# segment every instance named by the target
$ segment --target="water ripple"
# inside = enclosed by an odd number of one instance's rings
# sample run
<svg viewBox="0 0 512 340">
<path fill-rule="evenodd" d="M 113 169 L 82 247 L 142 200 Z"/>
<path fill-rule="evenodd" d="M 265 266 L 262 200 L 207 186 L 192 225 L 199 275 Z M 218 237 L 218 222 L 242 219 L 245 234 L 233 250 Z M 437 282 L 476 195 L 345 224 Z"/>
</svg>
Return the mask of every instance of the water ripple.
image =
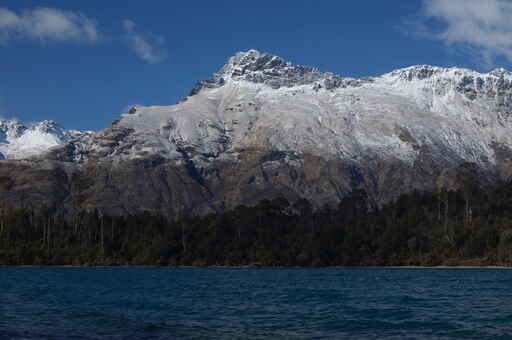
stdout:
<svg viewBox="0 0 512 340">
<path fill-rule="evenodd" d="M 153 268 L 0 268 L 0 339 L 201 339 L 208 338 L 231 339 L 268 339 L 277 338 L 300 339 L 363 338 L 398 339 L 462 339 L 512 339 L 512 271 L 493 269 L 325 269 L 312 270 L 292 269 L 181 269 Z"/>
</svg>

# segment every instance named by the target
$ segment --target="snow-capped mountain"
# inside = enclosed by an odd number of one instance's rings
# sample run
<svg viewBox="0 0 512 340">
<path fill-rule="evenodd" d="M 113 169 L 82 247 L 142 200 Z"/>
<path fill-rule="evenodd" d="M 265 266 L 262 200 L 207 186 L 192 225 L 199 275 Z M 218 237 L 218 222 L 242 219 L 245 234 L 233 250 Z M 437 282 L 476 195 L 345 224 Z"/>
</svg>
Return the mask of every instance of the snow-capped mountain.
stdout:
<svg viewBox="0 0 512 340">
<path fill-rule="evenodd" d="M 158 212 L 172 216 L 185 212 L 200 213 L 231 208 L 241 204 L 253 204 L 262 199 L 283 196 L 292 201 L 300 197 L 308 198 L 317 206 L 336 203 L 354 188 L 364 188 L 376 203 L 385 202 L 406 191 L 453 185 L 457 168 L 464 162 L 476 163 L 485 181 L 510 178 L 512 170 L 512 74 L 501 68 L 484 74 L 461 68 L 443 68 L 425 65 L 404 68 L 380 76 L 356 79 L 323 72 L 311 67 L 299 66 L 272 55 L 251 50 L 236 54 L 211 78 L 201 82 L 178 104 L 169 106 L 133 107 L 105 130 L 81 135 L 31 160 L 30 167 L 21 169 L 45 180 L 38 192 L 55 191 L 43 198 L 35 195 L 32 202 L 65 210 L 98 209 L 109 213 L 124 214 L 142 210 Z M 0 176 L 20 173 L 20 163 L 5 161 L 0 163 Z M 10 199 L 16 201 L 26 176 L 21 179 L 14 177 Z M 42 163 L 46 172 L 40 174 Z"/>
<path fill-rule="evenodd" d="M 46 120 L 41 122 L 28 125 L 24 125 L 13 119 L 0 120 L 0 159 L 18 159 L 25 158 L 43 153 L 52 147 L 62 144 L 74 138 L 81 136 L 84 133 L 74 130 L 65 130 L 55 122 Z"/>
<path fill-rule="evenodd" d="M 399 70 L 377 77 L 360 79 L 346 78 L 303 66 L 296 66 L 278 57 L 251 50 L 232 57 L 224 67 L 210 79 L 199 83 L 179 105 L 165 106 L 135 107 L 95 139 L 79 146 L 77 160 L 96 155 L 109 158 L 130 159 L 155 154 L 173 160 L 191 159 L 201 166 L 218 157 L 237 159 L 239 150 L 254 148 L 286 152 L 299 155 L 311 154 L 334 160 L 349 160 L 357 163 L 369 157 L 385 157 L 399 160 L 412 165 L 422 153 L 428 152 L 441 160 L 455 163 L 463 161 L 475 162 L 484 167 L 495 166 L 497 159 L 496 148 L 512 145 L 510 118 L 512 111 L 512 74 L 500 68 L 485 74 L 464 69 L 415 66 Z M 110 142 L 111 138 L 117 139 L 115 145 Z"/>
</svg>

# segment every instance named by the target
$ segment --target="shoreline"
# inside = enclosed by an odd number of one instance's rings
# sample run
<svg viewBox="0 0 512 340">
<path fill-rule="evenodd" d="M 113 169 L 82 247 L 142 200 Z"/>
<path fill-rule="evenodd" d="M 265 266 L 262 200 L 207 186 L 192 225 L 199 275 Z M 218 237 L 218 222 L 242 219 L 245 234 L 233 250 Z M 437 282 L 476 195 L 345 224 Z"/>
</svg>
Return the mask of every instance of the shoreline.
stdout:
<svg viewBox="0 0 512 340">
<path fill-rule="evenodd" d="M 495 265 L 483 266 L 472 266 L 462 265 L 448 266 L 444 265 L 436 266 L 341 266 L 319 267 L 303 267 L 281 266 L 198 266 L 173 266 L 151 265 L 120 265 L 116 266 L 94 265 L 87 266 L 73 265 L 0 265 L 0 268 L 70 268 L 113 268 L 141 268 L 178 269 L 277 269 L 309 269 L 313 270 L 324 269 L 512 269 L 512 267 Z"/>
</svg>

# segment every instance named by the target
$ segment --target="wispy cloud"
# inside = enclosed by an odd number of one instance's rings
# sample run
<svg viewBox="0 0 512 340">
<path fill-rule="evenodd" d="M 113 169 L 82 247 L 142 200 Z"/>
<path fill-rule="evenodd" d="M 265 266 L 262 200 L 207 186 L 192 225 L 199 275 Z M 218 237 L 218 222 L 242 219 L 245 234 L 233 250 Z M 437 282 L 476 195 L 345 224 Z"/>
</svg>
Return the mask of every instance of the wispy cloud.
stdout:
<svg viewBox="0 0 512 340">
<path fill-rule="evenodd" d="M 0 8 L 0 42 L 6 43 L 12 40 L 26 39 L 37 40 L 41 42 L 67 42 L 71 41 L 78 42 L 96 42 L 99 38 L 99 34 L 95 20 L 80 13 L 52 8 L 39 7 L 39 8 L 30 9 L 17 13 L 6 8 Z"/>
<path fill-rule="evenodd" d="M 491 66 L 497 57 L 503 57 L 512 62 L 512 1 L 508 0 L 424 0 L 419 19 L 415 24 L 414 31 L 417 37 L 438 40 L 444 42 L 447 46 L 452 47 L 469 54 L 487 66 Z"/>
<path fill-rule="evenodd" d="M 151 63 L 157 63 L 165 59 L 166 55 L 166 51 L 164 47 L 164 38 L 150 33 L 146 34 L 141 34 L 138 30 L 137 25 L 131 20 L 125 19 L 123 22 L 123 28 L 129 43 L 136 54 L 145 61 Z"/>
</svg>

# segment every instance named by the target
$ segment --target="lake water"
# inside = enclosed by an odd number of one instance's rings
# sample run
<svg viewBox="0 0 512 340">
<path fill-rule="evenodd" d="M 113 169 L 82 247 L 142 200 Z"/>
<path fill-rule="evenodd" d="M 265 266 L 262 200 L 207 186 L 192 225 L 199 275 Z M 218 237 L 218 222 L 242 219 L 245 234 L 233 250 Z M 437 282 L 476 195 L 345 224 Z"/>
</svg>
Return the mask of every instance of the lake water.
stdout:
<svg viewBox="0 0 512 340">
<path fill-rule="evenodd" d="M 277 338 L 318 339 L 347 338 L 352 339 L 445 338 L 512 339 L 512 271 L 496 269 L 183 269 L 157 268 L 28 268 L 2 267 L 0 271 L 0 339 L 204 339 L 210 338 L 233 339 L 268 339 Z"/>
</svg>

